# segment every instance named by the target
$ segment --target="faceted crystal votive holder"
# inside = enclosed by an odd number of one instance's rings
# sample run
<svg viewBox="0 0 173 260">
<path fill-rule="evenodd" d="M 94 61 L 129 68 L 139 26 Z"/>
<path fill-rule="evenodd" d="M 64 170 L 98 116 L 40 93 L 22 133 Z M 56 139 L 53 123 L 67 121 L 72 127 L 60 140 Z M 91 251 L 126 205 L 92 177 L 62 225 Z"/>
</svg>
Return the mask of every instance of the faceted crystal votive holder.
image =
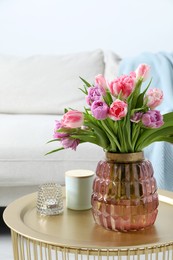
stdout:
<svg viewBox="0 0 173 260">
<path fill-rule="evenodd" d="M 39 186 L 37 198 L 37 211 L 39 214 L 47 216 L 61 214 L 63 211 L 64 210 L 63 205 L 63 199 L 62 188 L 60 184 L 54 183 L 46 183 Z"/>
</svg>

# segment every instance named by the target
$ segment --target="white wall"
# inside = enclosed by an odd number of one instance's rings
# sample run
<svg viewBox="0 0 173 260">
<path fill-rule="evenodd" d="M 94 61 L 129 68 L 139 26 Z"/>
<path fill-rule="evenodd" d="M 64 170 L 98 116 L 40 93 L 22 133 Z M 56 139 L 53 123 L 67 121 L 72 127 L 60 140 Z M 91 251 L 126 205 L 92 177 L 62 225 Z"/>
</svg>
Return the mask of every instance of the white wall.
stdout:
<svg viewBox="0 0 173 260">
<path fill-rule="evenodd" d="M 23 55 L 26 56 L 34 54 L 49 53 L 65 53 L 102 48 L 106 50 L 113 50 L 122 57 L 134 55 L 144 51 L 150 51 L 155 52 L 164 50 L 169 52 L 173 51 L 173 0 L 82 0 L 0 0 L 0 53 L 5 54 Z"/>
</svg>

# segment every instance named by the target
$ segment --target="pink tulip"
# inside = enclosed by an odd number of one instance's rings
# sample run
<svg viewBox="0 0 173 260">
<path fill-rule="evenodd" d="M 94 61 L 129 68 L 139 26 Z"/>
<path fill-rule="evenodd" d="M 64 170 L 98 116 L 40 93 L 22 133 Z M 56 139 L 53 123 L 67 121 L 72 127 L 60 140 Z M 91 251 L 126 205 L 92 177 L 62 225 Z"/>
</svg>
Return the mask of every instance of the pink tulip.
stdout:
<svg viewBox="0 0 173 260">
<path fill-rule="evenodd" d="M 102 76 L 104 75 L 100 74 L 96 76 L 95 79 L 95 84 L 99 86 L 101 89 L 101 91 L 105 91 L 107 88 L 107 84 L 106 79 Z"/>
<path fill-rule="evenodd" d="M 117 99 L 111 104 L 108 115 L 111 119 L 116 120 L 114 121 L 120 120 L 124 117 L 126 116 L 127 112 L 127 107 L 128 107 L 127 103 L 118 99 Z"/>
<path fill-rule="evenodd" d="M 142 78 L 143 81 L 146 81 L 144 80 L 148 79 L 150 71 L 150 66 L 146 64 L 140 64 L 137 68 L 135 72 L 136 73 L 136 77 L 137 79 Z"/>
<path fill-rule="evenodd" d="M 147 106 L 152 109 L 153 109 L 159 105 L 160 105 L 163 100 L 163 91 L 157 88 L 152 88 L 154 89 L 150 89 L 147 93 L 145 99 L 147 102 Z"/>
<path fill-rule="evenodd" d="M 77 128 L 82 126 L 84 121 L 84 117 L 83 113 L 76 110 L 71 110 L 64 114 L 64 115 L 61 121 L 62 126 L 64 127 L 73 128 Z"/>
<path fill-rule="evenodd" d="M 116 97 L 121 93 L 122 98 L 126 99 L 133 91 L 135 87 L 135 82 L 136 78 L 135 78 L 133 73 L 132 72 L 129 76 L 127 75 L 123 75 L 117 78 L 111 82 L 109 84 L 110 91 L 112 95 Z"/>
</svg>

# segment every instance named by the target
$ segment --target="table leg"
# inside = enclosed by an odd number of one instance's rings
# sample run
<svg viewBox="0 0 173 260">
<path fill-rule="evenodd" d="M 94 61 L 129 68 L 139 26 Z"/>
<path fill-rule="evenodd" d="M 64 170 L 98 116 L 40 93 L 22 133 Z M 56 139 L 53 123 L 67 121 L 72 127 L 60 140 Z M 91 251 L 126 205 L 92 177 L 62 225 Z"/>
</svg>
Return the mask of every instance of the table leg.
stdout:
<svg viewBox="0 0 173 260">
<path fill-rule="evenodd" d="M 18 236 L 17 238 L 18 234 L 12 230 L 11 231 L 11 235 L 13 247 L 13 250 L 14 260 L 19 260 L 19 256 L 18 245 Z"/>
</svg>

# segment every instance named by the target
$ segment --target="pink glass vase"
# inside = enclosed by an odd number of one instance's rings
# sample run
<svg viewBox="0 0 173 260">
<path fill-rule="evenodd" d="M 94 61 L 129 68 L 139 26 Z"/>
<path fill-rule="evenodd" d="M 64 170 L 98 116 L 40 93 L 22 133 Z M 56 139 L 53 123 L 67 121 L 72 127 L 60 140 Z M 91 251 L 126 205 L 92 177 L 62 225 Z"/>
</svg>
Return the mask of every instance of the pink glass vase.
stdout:
<svg viewBox="0 0 173 260">
<path fill-rule="evenodd" d="M 104 227 L 104 228 L 116 231 L 129 231 L 133 230 L 135 231 L 150 227 L 155 222 L 158 211 L 158 198 L 156 181 L 153 175 L 153 168 L 151 162 L 145 159 L 142 151 L 137 153 L 128 153 L 124 154 L 120 153 L 106 153 L 106 159 L 98 163 L 96 171 L 96 176 L 93 185 L 93 191 L 91 200 L 92 204 L 92 212 L 96 223 Z"/>
</svg>

